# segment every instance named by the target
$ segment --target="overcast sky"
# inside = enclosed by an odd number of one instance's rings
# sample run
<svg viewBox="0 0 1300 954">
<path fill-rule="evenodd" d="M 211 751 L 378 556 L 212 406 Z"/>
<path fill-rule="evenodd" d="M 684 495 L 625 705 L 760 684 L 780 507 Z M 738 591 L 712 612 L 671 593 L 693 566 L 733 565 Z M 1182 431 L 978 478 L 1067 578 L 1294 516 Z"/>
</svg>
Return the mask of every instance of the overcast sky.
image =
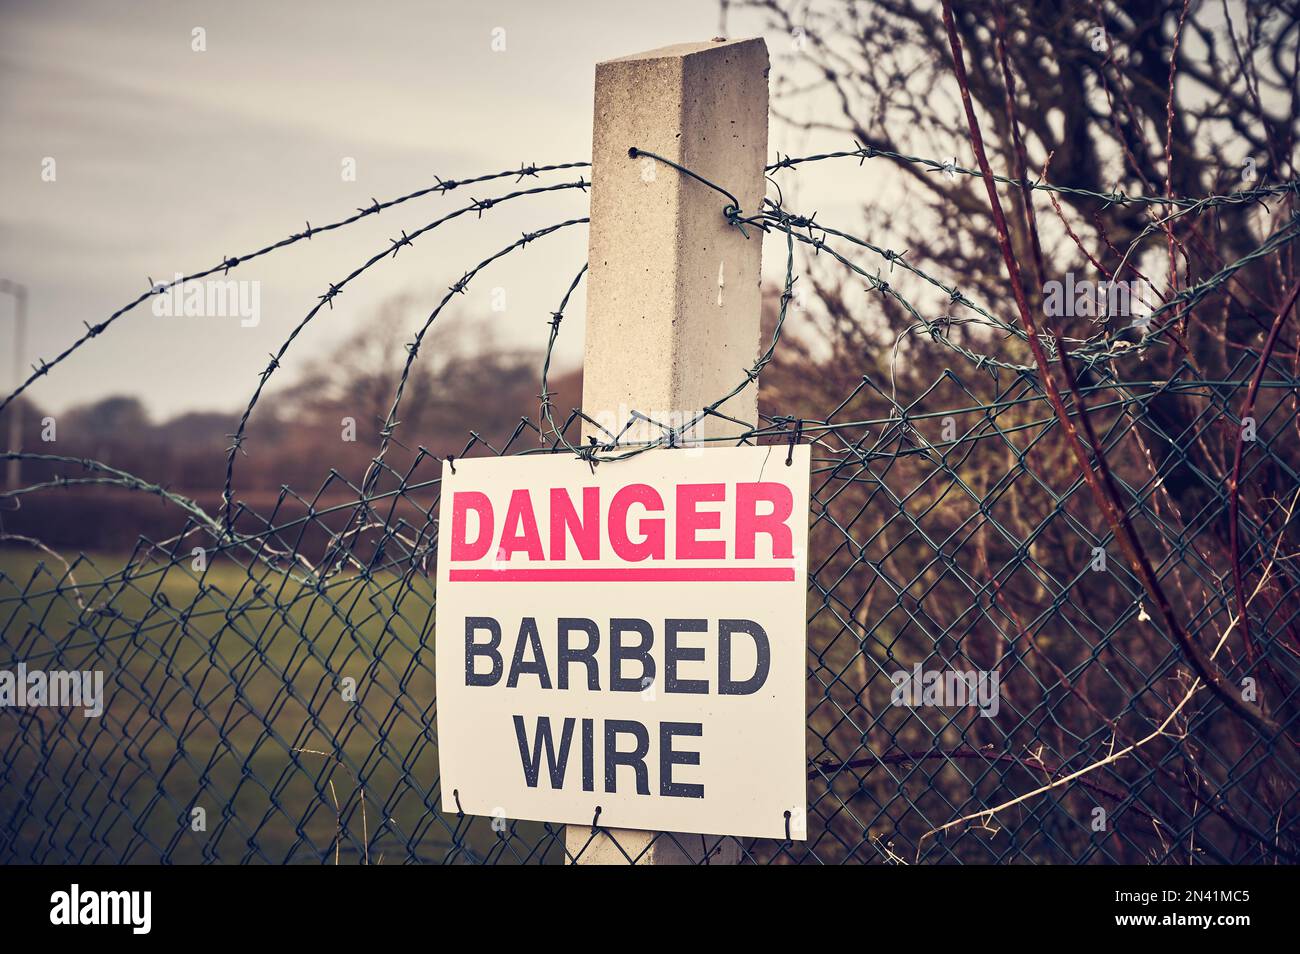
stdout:
<svg viewBox="0 0 1300 954">
<path fill-rule="evenodd" d="M 208 267 L 224 256 L 242 254 L 303 229 L 342 218 L 357 207 L 432 185 L 434 175 L 453 179 L 514 166 L 589 159 L 593 71 L 596 61 L 677 42 L 710 38 L 720 32 L 718 6 L 708 0 L 564 0 L 560 2 L 233 2 L 0 2 L 0 275 L 31 288 L 26 364 L 60 353 L 89 323 L 102 320 L 156 281 Z M 469 201 L 509 190 L 507 183 L 422 199 L 239 268 L 232 276 L 261 282 L 259 326 L 242 328 L 237 319 L 161 320 L 142 305 L 28 392 L 42 407 L 55 411 L 109 393 L 139 394 L 157 418 L 192 409 L 241 407 L 272 353 L 325 289 L 397 236 Z M 390 296 L 412 291 L 424 316 L 465 269 L 526 231 L 586 213 L 586 197 L 574 191 L 490 211 L 375 267 L 302 335 L 283 366 L 285 382 L 309 359 L 327 354 Z M 543 345 L 547 318 L 585 258 L 586 230 L 579 225 L 477 278 L 462 306 L 493 321 L 506 341 Z M 12 302 L 0 298 L 0 372 L 9 391 Z M 582 349 L 580 301 L 564 330 L 562 357 L 572 365 Z M 797 153 L 810 143 L 774 125 L 769 149 Z M 847 163 L 827 184 L 846 208 L 863 199 L 840 188 L 857 163 Z M 757 35 L 763 25 L 731 15 L 728 36 Z M 789 37 L 766 35 L 774 55 L 789 49 Z M 505 289 L 505 312 L 490 312 L 493 290 Z M 342 162 L 355 159 L 356 181 L 343 181 Z M 45 157 L 54 158 L 55 181 L 42 180 Z M 205 31 L 206 51 L 192 49 L 195 28 Z M 496 29 L 504 30 L 505 51 L 492 50 Z"/>
</svg>

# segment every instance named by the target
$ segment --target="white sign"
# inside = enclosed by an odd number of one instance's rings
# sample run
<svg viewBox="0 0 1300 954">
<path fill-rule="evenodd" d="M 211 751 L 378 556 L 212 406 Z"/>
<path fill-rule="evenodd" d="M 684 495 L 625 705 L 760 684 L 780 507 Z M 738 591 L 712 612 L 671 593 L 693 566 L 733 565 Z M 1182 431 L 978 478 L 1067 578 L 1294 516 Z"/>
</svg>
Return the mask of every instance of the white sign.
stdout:
<svg viewBox="0 0 1300 954">
<path fill-rule="evenodd" d="M 476 815 L 591 825 L 599 806 L 601 827 L 798 839 L 806 838 L 805 673 L 809 448 L 778 446 L 694 451 L 658 450 L 595 466 L 560 455 L 462 460 L 443 467 L 438 548 L 436 614 L 437 729 L 443 805 Z"/>
</svg>

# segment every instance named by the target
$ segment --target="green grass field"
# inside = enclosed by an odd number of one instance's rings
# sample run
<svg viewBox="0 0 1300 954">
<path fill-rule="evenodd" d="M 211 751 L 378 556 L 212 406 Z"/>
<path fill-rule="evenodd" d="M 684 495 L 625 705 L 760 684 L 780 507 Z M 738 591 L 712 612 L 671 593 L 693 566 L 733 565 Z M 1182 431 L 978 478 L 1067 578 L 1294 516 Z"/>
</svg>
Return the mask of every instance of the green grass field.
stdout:
<svg viewBox="0 0 1300 954">
<path fill-rule="evenodd" d="M 434 734 L 433 583 L 423 576 L 337 574 L 320 587 L 297 583 L 285 570 L 216 559 L 200 573 L 187 560 L 172 564 L 98 555 L 66 567 L 48 554 L 0 549 L 0 669 L 103 670 L 106 705 L 99 720 L 70 709 L 0 709 L 0 860 L 257 861 L 327 863 L 365 861 L 368 832 L 369 862 L 470 860 L 452 849 L 458 843 L 480 857 L 503 849 L 488 820 L 457 819 L 454 805 L 440 819 Z M 513 823 L 527 845 L 544 841 L 541 825 Z M 192 831 L 192 808 L 206 811 L 206 832 Z M 345 679 L 355 680 L 355 701 L 344 700 Z"/>
</svg>

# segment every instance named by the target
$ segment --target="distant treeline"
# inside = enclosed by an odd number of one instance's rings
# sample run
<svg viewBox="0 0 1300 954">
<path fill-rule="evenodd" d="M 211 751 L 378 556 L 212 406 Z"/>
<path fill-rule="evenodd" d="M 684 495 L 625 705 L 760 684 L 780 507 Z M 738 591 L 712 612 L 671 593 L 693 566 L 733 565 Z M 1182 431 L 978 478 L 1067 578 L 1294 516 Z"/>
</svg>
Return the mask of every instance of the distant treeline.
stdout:
<svg viewBox="0 0 1300 954">
<path fill-rule="evenodd" d="M 402 303 L 396 303 L 364 334 L 358 334 L 325 360 L 311 364 L 291 385 L 267 392 L 253 409 L 235 464 L 233 490 L 247 512 L 239 524 L 250 529 L 278 508 L 278 526 L 306 508 L 282 488 L 325 506 L 357 500 L 355 490 L 376 452 L 407 353 L 402 344 L 408 329 L 395 320 Z M 228 451 L 244 408 L 187 413 L 155 421 L 138 398 L 119 394 L 53 415 L 36 400 L 21 399 L 0 415 L 0 434 L 7 434 L 7 415 L 17 410 L 22 420 L 23 451 L 98 461 L 197 502 L 211 516 L 219 513 Z M 425 345 L 408 378 L 386 464 L 401 473 L 421 446 L 439 456 L 459 453 L 470 438 L 470 427 L 491 441 L 511 433 L 522 417 L 538 420 L 541 353 L 502 346 L 480 328 L 461 322 Z M 156 494 L 112 486 L 58 483 L 97 476 L 79 465 L 60 462 L 23 461 L 20 486 L 50 483 L 49 489 L 0 500 L 0 533 L 30 536 L 54 548 L 119 551 L 132 548 L 140 537 L 159 542 L 184 528 L 186 515 Z M 559 420 L 580 403 L 581 372 L 552 373 L 549 386 Z"/>
</svg>

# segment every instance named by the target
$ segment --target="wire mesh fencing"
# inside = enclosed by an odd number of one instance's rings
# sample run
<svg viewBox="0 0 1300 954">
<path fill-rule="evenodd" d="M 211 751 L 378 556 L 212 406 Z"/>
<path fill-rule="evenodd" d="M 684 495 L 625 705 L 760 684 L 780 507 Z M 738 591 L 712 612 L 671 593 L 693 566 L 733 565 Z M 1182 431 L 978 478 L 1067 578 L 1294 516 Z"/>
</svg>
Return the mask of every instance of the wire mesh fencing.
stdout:
<svg viewBox="0 0 1300 954">
<path fill-rule="evenodd" d="M 1295 740 L 1300 663 L 1297 507 L 1300 427 L 1294 342 L 1281 332 L 1295 296 L 1279 310 L 1268 341 L 1237 348 L 1216 375 L 1187 344 L 1189 316 L 1221 307 L 1254 264 L 1287 251 L 1300 228 L 1293 182 L 1198 199 L 1087 194 L 1101 208 L 1124 201 L 1194 217 L 1279 199 L 1292 211 L 1254 252 L 1170 293 L 1139 323 L 1096 320 L 1085 337 L 1031 331 L 883 246 L 785 208 L 782 195 L 744 213 L 725 189 L 651 153 L 638 154 L 690 175 L 689 194 L 783 258 L 759 361 L 694 419 L 667 425 L 636 414 L 615 434 L 577 409 L 558 408 L 548 377 L 566 309 L 586 273 L 581 265 L 546 322 L 539 398 L 505 434 L 483 433 L 466 419 L 464 444 L 449 453 L 401 442 L 402 407 L 428 331 L 482 270 L 586 219 L 576 218 L 521 236 L 464 273 L 414 333 L 373 453 L 361 469 L 327 469 L 312 492 L 283 488 L 269 500 L 241 496 L 239 467 L 251 418 L 299 333 L 352 282 L 432 229 L 550 190 L 586 191 L 579 179 L 475 200 L 390 243 L 322 294 L 263 371 L 228 449 L 220 507 L 214 510 L 141 474 L 85 457 L 20 452 L 25 484 L 3 494 L 0 663 L 16 696 L 0 714 L 0 859 L 7 862 L 564 863 L 610 832 L 594 819 L 589 831 L 501 817 L 466 817 L 438 782 L 433 634 L 440 464 L 448 457 L 559 453 L 605 468 L 634 453 L 673 453 L 736 392 L 758 386 L 762 419 L 742 443 L 813 446 L 807 645 L 807 841 L 659 835 L 705 863 L 736 846 L 749 863 L 1276 863 L 1296 860 L 1299 768 Z M 62 553 L 23 521 L 24 504 L 42 496 L 155 495 L 176 525 L 120 554 Z M 838 338 L 828 354 L 801 347 L 788 326 L 808 263 L 826 260 L 906 322 L 893 347 L 868 354 Z M 583 167 L 569 162 L 438 184 L 177 280 L 197 281 L 401 203 L 514 176 L 521 180 Z M 772 179 L 824 161 L 898 162 L 980 179 L 980 171 L 855 145 L 852 150 L 776 161 Z M 4 400 L 2 411 L 74 353 L 171 285 L 150 283 L 150 290 L 88 331 Z M 79 707 L 41 704 L 63 677 L 62 693 L 84 688 Z M 634 863 L 649 850 L 639 843 L 623 852 Z M 1156 216 L 1137 243 L 1162 231 Z"/>
</svg>

